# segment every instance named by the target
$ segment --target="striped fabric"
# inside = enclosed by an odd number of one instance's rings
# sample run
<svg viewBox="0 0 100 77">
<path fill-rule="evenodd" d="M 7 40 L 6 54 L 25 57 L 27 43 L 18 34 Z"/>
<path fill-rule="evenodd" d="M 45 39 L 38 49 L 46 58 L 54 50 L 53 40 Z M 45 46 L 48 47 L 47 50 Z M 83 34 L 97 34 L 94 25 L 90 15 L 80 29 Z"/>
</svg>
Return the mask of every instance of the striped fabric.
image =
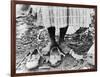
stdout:
<svg viewBox="0 0 100 77">
<path fill-rule="evenodd" d="M 34 5 L 29 6 L 33 8 L 33 13 L 36 12 L 37 12 L 38 17 L 36 18 L 38 18 L 37 21 L 37 25 L 42 25 L 46 27 L 46 28 L 50 26 L 55 26 L 56 28 L 56 34 L 59 33 L 59 29 L 60 27 L 64 27 L 68 25 L 67 18 L 67 17 L 69 17 L 69 25 L 68 32 L 66 33 L 70 34 L 74 32 L 81 27 L 88 27 L 89 25 L 90 23 L 91 25 L 91 14 L 93 13 L 93 9 L 85 8 L 79 8 L 71 7 L 67 8 L 69 7 L 64 7 L 50 6 L 44 6 Z M 69 16 L 68 16 L 67 15 L 68 12 L 69 12 Z M 67 12 L 67 9 L 69 9 L 69 11 Z M 18 12 L 17 10 L 16 14 Z"/>
</svg>

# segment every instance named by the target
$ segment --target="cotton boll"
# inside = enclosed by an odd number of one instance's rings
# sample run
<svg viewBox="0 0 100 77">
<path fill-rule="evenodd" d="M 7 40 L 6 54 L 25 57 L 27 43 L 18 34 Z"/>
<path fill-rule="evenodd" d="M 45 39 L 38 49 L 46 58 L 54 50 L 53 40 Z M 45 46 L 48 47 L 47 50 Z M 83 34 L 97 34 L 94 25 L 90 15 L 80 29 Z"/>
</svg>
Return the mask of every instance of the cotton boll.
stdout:
<svg viewBox="0 0 100 77">
<path fill-rule="evenodd" d="M 42 52 L 45 52 L 42 54 L 47 54 L 48 53 L 50 49 L 51 43 L 49 42 L 47 46 L 42 49 Z"/>
<path fill-rule="evenodd" d="M 21 38 L 22 34 L 26 32 L 28 29 L 27 30 L 27 25 L 25 24 L 21 24 L 23 25 L 20 25 L 16 27 L 18 29 L 16 29 L 18 33 L 17 38 Z"/>
<path fill-rule="evenodd" d="M 36 68 L 38 65 L 38 61 L 36 60 L 32 61 L 26 63 L 26 68 L 29 69 Z"/>
<path fill-rule="evenodd" d="M 83 59 L 83 55 L 79 55 L 77 54 L 71 49 L 69 53 L 70 54 L 77 60 Z"/>
<path fill-rule="evenodd" d="M 50 60 L 49 60 L 51 64 L 51 65 L 55 65 L 60 59 L 61 61 L 61 56 L 59 55 L 51 55 L 50 58 Z"/>
<path fill-rule="evenodd" d="M 26 68 L 28 69 L 32 69 L 33 67 L 33 69 L 37 67 L 39 65 L 38 62 L 39 64 L 40 55 L 38 54 L 36 55 L 32 55 L 28 60 L 26 64 Z"/>
</svg>

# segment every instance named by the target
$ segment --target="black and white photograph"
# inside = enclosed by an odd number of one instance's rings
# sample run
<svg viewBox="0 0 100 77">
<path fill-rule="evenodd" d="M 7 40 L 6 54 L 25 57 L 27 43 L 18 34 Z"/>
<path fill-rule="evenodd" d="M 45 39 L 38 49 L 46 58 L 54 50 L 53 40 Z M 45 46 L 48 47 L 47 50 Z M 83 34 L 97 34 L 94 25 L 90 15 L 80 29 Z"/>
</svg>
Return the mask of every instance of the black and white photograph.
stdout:
<svg viewBox="0 0 100 77">
<path fill-rule="evenodd" d="M 30 4 L 32 5 L 26 4 L 16 4 L 16 73 L 20 73 L 37 72 L 41 72 L 60 71 L 81 70 L 87 69 L 91 69 L 95 68 L 95 43 L 95 28 L 96 18 L 95 20 L 96 13 L 94 8 L 77 7 L 57 6 L 38 5 Z"/>
</svg>

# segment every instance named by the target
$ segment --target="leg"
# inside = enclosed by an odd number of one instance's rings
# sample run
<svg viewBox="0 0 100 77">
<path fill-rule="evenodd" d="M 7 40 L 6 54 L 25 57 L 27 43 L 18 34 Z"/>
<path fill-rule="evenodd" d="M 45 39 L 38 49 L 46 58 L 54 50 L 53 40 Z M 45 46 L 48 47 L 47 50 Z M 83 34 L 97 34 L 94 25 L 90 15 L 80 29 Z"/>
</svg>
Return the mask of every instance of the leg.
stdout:
<svg viewBox="0 0 100 77">
<path fill-rule="evenodd" d="M 50 38 L 52 46 L 58 45 L 57 44 L 55 38 L 55 27 L 52 26 L 47 28 L 48 30 L 48 31 Z"/>
<path fill-rule="evenodd" d="M 60 51 L 60 55 L 61 53 L 64 57 L 65 55 L 62 51 L 58 44 L 57 43 L 55 39 L 55 27 L 52 27 L 52 26 L 48 28 L 48 32 L 51 40 L 51 46 L 50 51 L 53 47 L 57 47 Z"/>
<path fill-rule="evenodd" d="M 59 43 L 60 45 L 63 41 L 64 43 L 64 38 L 68 28 L 68 26 L 66 27 L 60 28 L 60 32 Z"/>
</svg>

